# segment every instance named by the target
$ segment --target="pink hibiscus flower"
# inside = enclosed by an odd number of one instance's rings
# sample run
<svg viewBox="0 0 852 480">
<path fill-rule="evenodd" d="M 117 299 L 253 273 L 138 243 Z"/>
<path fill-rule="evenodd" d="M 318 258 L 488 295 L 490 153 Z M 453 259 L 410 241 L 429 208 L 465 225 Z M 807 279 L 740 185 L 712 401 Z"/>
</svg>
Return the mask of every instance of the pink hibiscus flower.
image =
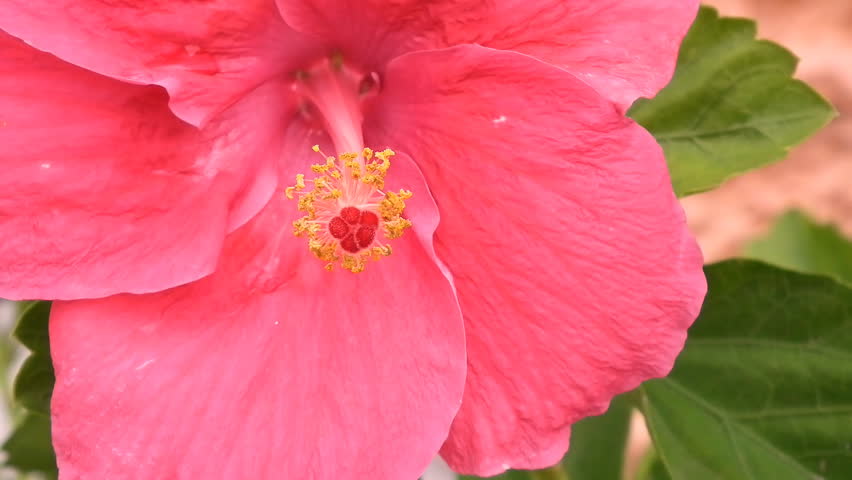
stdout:
<svg viewBox="0 0 852 480">
<path fill-rule="evenodd" d="M 166 480 L 206 478 L 413 479 L 439 451 L 455 470 L 481 474 L 552 465 L 567 451 L 570 423 L 603 412 L 612 396 L 668 372 L 705 294 L 701 257 L 671 189 L 662 152 L 650 135 L 622 114 L 635 97 L 653 95 L 670 79 L 680 41 L 698 9 L 696 0 L 391 1 L 199 0 L 4 0 L 0 7 L 0 132 L 3 198 L 0 204 L 0 297 L 54 299 L 50 335 L 57 380 L 52 403 L 53 434 L 62 480 Z M 311 151 L 313 144 L 341 158 L 326 159 Z"/>
</svg>

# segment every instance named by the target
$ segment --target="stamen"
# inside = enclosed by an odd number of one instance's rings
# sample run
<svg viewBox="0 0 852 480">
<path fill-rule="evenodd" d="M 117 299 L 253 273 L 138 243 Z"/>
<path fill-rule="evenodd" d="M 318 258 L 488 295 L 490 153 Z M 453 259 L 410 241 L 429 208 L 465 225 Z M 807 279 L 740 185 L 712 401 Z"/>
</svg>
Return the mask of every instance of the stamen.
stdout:
<svg viewBox="0 0 852 480">
<path fill-rule="evenodd" d="M 325 269 L 332 270 L 336 264 L 354 273 L 363 271 L 367 262 L 391 255 L 392 249 L 378 238 L 380 233 L 384 240 L 397 239 L 413 224 L 402 216 L 405 208 L 405 200 L 412 197 L 411 191 L 387 192 L 383 191 L 386 176 L 391 164 L 390 159 L 395 153 L 389 149 L 378 153 L 366 148 L 360 153 L 342 153 L 337 158 L 324 155 L 317 145 L 312 149 L 323 156 L 325 162 L 311 166 L 311 171 L 319 176 L 311 180 L 306 180 L 303 174 L 297 175 L 295 185 L 284 190 L 288 199 L 298 199 L 298 209 L 307 214 L 294 222 L 294 234 L 299 237 L 307 237 L 309 250 L 318 258 L 326 262 Z"/>
</svg>

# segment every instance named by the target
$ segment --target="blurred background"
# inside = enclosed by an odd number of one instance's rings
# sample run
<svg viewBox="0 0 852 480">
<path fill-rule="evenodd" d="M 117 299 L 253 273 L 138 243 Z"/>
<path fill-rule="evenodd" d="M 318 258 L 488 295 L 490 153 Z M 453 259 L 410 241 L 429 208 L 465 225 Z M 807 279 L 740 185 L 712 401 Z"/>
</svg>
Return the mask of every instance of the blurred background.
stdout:
<svg viewBox="0 0 852 480">
<path fill-rule="evenodd" d="M 841 114 L 830 126 L 798 148 L 794 149 L 786 160 L 727 182 L 719 189 L 683 199 L 690 226 L 698 238 L 708 263 L 738 255 L 746 244 L 766 233 L 779 216 L 791 209 L 798 209 L 820 222 L 834 224 L 852 238 L 852 93 L 852 0 L 709 0 L 704 3 L 717 7 L 722 15 L 751 17 L 758 21 L 760 37 L 775 41 L 791 50 L 802 59 L 797 76 L 808 83 L 830 100 Z M 10 375 L 0 387 L 0 393 L 6 401 L 10 398 L 11 379 L 25 352 L 8 341 L 0 341 L 0 372 L 10 365 Z M 637 466 L 650 444 L 642 419 L 634 418 L 627 469 Z M 14 305 L 0 302 L 0 339 L 8 339 L 14 324 Z M 0 440 L 6 437 L 15 412 L 0 406 Z M 429 480 L 445 480 L 454 476 L 437 464 L 428 474 Z M 24 479 L 10 470 L 0 469 L 0 480 Z"/>
</svg>

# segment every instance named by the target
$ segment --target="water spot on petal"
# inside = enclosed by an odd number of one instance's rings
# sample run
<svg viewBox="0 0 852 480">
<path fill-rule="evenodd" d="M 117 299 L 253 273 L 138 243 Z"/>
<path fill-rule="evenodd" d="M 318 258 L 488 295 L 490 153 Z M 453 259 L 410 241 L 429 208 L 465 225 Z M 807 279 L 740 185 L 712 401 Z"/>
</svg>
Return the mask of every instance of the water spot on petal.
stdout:
<svg viewBox="0 0 852 480">
<path fill-rule="evenodd" d="M 145 368 L 151 364 L 156 360 L 154 359 L 150 359 L 143 362 L 134 369 L 138 371 L 141 370 Z"/>
</svg>

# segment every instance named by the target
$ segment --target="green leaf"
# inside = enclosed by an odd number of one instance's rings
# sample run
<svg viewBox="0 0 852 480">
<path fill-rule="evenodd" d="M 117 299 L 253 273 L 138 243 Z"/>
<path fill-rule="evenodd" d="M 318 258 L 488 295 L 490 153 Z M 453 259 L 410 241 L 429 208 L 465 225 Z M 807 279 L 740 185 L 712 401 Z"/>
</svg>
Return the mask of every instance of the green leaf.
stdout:
<svg viewBox="0 0 852 480">
<path fill-rule="evenodd" d="M 13 431 L 2 447 L 7 455 L 6 465 L 13 467 L 24 472 L 41 472 L 51 479 L 56 479 L 58 474 L 55 457 L 50 442 L 50 418 L 39 414 L 28 413 L 23 420 Z"/>
<path fill-rule="evenodd" d="M 852 243 L 834 228 L 830 226 L 819 225 L 810 220 L 806 215 L 798 211 L 790 211 L 780 218 L 768 236 L 753 243 L 747 247 L 746 256 L 801 272 L 827 275 L 852 286 Z"/>
<path fill-rule="evenodd" d="M 759 480 L 852 479 L 852 349 L 852 289 L 829 278 L 786 271 L 760 262 L 737 260 L 706 267 L 709 292 L 700 316 L 690 333 L 687 344 L 669 378 L 647 382 L 641 388 L 641 405 L 658 452 L 673 479 L 703 480 L 734 479 Z"/>
<path fill-rule="evenodd" d="M 585 419 L 575 424 L 572 428 L 570 449 L 563 462 L 571 479 L 594 480 L 620 480 L 622 475 L 624 455 L 630 426 L 631 404 L 625 396 L 619 396 L 613 400 L 607 412 L 603 415 Z"/>
<path fill-rule="evenodd" d="M 806 84 L 792 78 L 798 61 L 789 51 L 774 43 L 755 39 L 756 27 L 754 21 L 735 18 L 720 18 L 715 8 L 703 7 L 682 46 L 676 72 L 671 83 L 652 100 L 639 99 L 627 113 L 652 133 L 665 150 L 675 191 L 680 196 L 713 188 L 728 178 L 785 157 L 790 147 L 799 143 L 828 123 L 836 113 L 830 104 Z"/>
<path fill-rule="evenodd" d="M 600 416 L 587 418 L 573 425 L 571 436 L 571 448 L 562 463 L 568 473 L 569 478 L 587 480 L 618 480 L 622 478 L 623 459 L 629 427 L 631 405 L 625 396 L 619 396 L 613 400 L 607 412 Z M 538 473 L 523 471 L 509 471 L 502 475 L 490 478 L 497 480 L 527 480 L 549 478 L 546 473 Z M 463 476 L 461 480 L 472 480 L 478 477 Z"/>
<path fill-rule="evenodd" d="M 34 302 L 26 308 L 22 313 L 14 333 L 17 338 L 33 352 L 26 360 L 15 380 L 14 389 L 14 396 L 16 401 L 27 409 L 49 415 L 50 400 L 55 382 L 55 377 L 50 355 L 48 324 L 50 309 L 50 302 Z"/>
<path fill-rule="evenodd" d="M 29 410 L 3 447 L 8 456 L 6 464 L 26 472 L 32 471 L 44 473 L 48 478 L 56 479 L 57 475 L 55 458 L 51 442 L 49 409 L 55 378 L 50 355 L 48 324 L 50 310 L 50 302 L 30 302 L 24 307 L 13 335 L 33 352 L 25 361 L 15 380 L 14 389 L 14 396 L 17 403 Z"/>
<path fill-rule="evenodd" d="M 26 359 L 15 379 L 14 388 L 14 395 L 17 403 L 29 410 L 47 415 L 50 413 L 50 402 L 55 381 L 55 376 L 50 356 L 39 352 L 31 355 Z"/>
<path fill-rule="evenodd" d="M 49 346 L 48 323 L 51 305 L 50 302 L 42 301 L 29 302 L 22 310 L 16 327 L 14 331 L 14 336 L 33 352 L 49 353 Z"/>
</svg>

